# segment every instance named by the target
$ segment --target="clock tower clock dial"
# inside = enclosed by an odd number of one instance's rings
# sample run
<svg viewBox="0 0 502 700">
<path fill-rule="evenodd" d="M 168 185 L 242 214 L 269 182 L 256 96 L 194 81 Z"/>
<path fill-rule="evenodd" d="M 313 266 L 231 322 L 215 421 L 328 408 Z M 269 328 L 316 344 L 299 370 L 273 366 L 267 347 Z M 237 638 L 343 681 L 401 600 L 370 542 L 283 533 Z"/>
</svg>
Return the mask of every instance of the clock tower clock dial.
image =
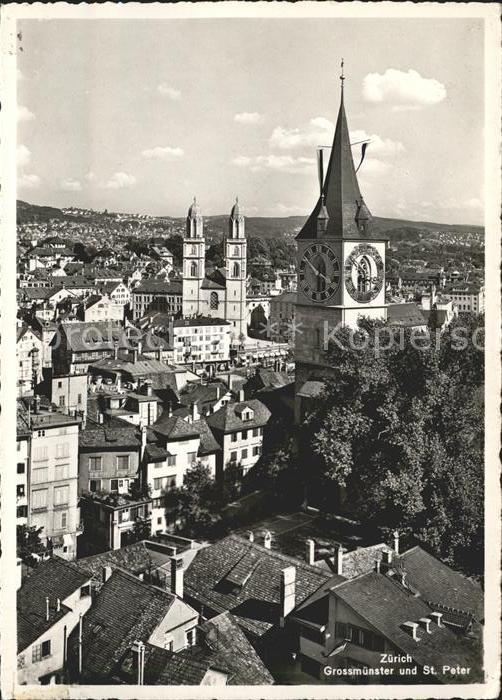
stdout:
<svg viewBox="0 0 502 700">
<path fill-rule="evenodd" d="M 333 297 L 338 288 L 340 280 L 340 267 L 338 258 L 333 250 L 327 245 L 323 243 L 318 243 L 307 247 L 305 250 L 299 266 L 299 275 L 300 289 L 303 294 L 309 301 L 318 302 L 324 302 Z"/>
<path fill-rule="evenodd" d="M 384 266 L 382 257 L 376 248 L 369 244 L 358 244 L 346 258 L 344 266 L 345 287 L 349 295 L 356 301 L 360 303 L 367 303 L 376 298 L 382 289 L 384 277 Z"/>
</svg>

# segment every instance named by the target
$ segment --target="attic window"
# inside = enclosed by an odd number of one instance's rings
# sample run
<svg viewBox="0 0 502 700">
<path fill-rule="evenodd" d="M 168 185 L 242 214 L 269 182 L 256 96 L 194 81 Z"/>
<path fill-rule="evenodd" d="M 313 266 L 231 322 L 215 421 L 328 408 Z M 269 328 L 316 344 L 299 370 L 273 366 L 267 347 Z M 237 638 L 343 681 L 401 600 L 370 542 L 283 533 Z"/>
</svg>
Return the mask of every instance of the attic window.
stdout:
<svg viewBox="0 0 502 700">
<path fill-rule="evenodd" d="M 236 412 L 238 414 L 242 421 L 249 421 L 253 419 L 254 417 L 254 410 L 247 406 L 245 406 L 240 409 L 237 409 Z"/>
<path fill-rule="evenodd" d="M 250 550 L 241 557 L 241 558 L 227 574 L 221 582 L 233 590 L 231 591 L 237 595 L 248 581 L 251 576 L 257 567 L 260 561 L 256 552 L 252 550 Z"/>
</svg>

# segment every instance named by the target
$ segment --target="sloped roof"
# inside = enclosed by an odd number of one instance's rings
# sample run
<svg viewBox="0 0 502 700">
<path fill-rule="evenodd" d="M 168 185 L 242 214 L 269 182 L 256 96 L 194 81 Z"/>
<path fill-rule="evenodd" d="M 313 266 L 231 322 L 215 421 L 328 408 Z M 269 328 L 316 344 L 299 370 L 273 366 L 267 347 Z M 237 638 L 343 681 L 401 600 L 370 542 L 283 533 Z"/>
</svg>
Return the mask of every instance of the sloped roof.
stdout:
<svg viewBox="0 0 502 700">
<path fill-rule="evenodd" d="M 141 443 L 138 428 L 132 424 L 128 424 L 124 421 L 114 421 L 113 426 L 108 424 L 96 424 L 88 423 L 85 428 L 80 431 L 79 436 L 79 449 L 87 449 L 112 448 L 117 450 L 128 449 L 137 450 Z"/>
<path fill-rule="evenodd" d="M 199 640 L 198 644 L 179 653 L 179 657 L 208 663 L 213 667 L 226 669 L 228 674 L 227 685 L 268 685 L 274 683 L 274 679 L 242 631 L 233 615 L 227 612 L 216 616 L 205 622 L 199 628 Z"/>
<path fill-rule="evenodd" d="M 192 426 L 199 432 L 200 438 L 200 444 L 198 452 L 199 457 L 217 452 L 220 448 L 218 443 L 215 439 L 205 419 L 202 418 L 196 421 L 193 421 Z"/>
<path fill-rule="evenodd" d="M 195 427 L 178 416 L 169 416 L 167 411 L 161 415 L 161 416 L 152 426 L 153 431 L 170 439 L 180 439 L 194 437 L 198 437 L 199 433 Z"/>
<path fill-rule="evenodd" d="M 250 429 L 266 425 L 271 416 L 271 412 L 262 402 L 257 399 L 251 399 L 247 401 L 226 404 L 217 411 L 206 418 L 207 422 L 211 428 L 224 432 L 230 432 L 245 429 Z M 237 412 L 247 407 L 251 408 L 254 413 L 253 419 L 247 421 L 243 421 Z"/>
<path fill-rule="evenodd" d="M 217 290 L 225 289 L 225 285 L 221 282 L 206 276 L 203 281 L 201 287 L 202 289 Z"/>
<path fill-rule="evenodd" d="M 301 388 L 297 393 L 298 396 L 309 398 L 314 398 L 320 395 L 325 388 L 325 382 L 318 380 L 308 380 L 303 384 Z"/>
<path fill-rule="evenodd" d="M 421 311 L 421 310 L 415 303 L 411 302 L 412 303 L 405 303 L 389 304 L 387 307 L 387 319 L 390 325 L 401 326 L 406 327 L 423 326 L 427 325 L 427 321 Z"/>
<path fill-rule="evenodd" d="M 124 569 L 136 575 L 140 574 L 147 570 L 153 565 L 153 560 L 143 540 L 123 547 L 116 550 L 112 550 L 99 554 L 83 558 L 79 560 L 79 566 L 83 567 L 94 575 L 101 576 L 103 567 L 108 566 L 114 568 Z"/>
<path fill-rule="evenodd" d="M 407 580 L 420 591 L 421 597 L 431 603 L 438 603 L 468 612 L 472 612 L 475 618 L 481 622 L 484 618 L 484 597 L 482 588 L 478 583 L 451 568 L 424 550 L 418 545 L 400 555 L 399 560 L 403 563 L 407 576 Z"/>
<path fill-rule="evenodd" d="M 444 665 L 459 665 L 472 668 L 477 666 L 476 654 L 472 645 L 462 641 L 445 626 L 438 627 L 435 623 L 431 623 L 431 633 L 427 633 L 424 629 L 419 629 L 418 634 L 420 641 L 416 642 L 403 625 L 408 621 L 417 622 L 422 618 L 427 618 L 432 612 L 427 603 L 384 574 L 374 572 L 370 572 L 337 585 L 332 590 L 333 594 L 347 604 L 402 652 L 410 654 L 418 665 L 431 664 L 440 669 Z"/>
<path fill-rule="evenodd" d="M 273 626 L 278 624 L 280 612 L 280 590 L 281 570 L 292 565 L 296 567 L 296 605 L 300 603 L 322 585 L 329 577 L 318 569 L 305 563 L 232 534 L 213 545 L 200 550 L 187 570 L 185 576 L 185 592 L 187 596 L 217 613 L 230 611 L 244 630 L 260 636 Z M 249 577 L 241 589 L 225 580 L 231 570 L 245 557 L 249 557 L 251 552 L 255 557 Z"/>
<path fill-rule="evenodd" d="M 18 650 L 21 651 L 30 645 L 70 611 L 63 604 L 58 612 L 55 604 L 58 598 L 62 601 L 88 582 L 92 578 L 92 574 L 83 568 L 56 556 L 39 564 L 25 581 L 17 593 Z M 46 596 L 49 596 L 49 620 L 46 619 Z"/>
<path fill-rule="evenodd" d="M 210 667 L 210 660 L 199 661 L 189 658 L 179 653 L 175 653 L 147 643 L 144 650 L 144 685 L 200 685 Z M 115 678 L 120 682 L 124 682 L 128 684 L 135 684 L 137 680 L 136 662 L 137 654 L 133 650 L 128 650 L 115 674 Z"/>
<path fill-rule="evenodd" d="M 177 280 L 166 281 L 157 279 L 145 279 L 138 284 L 132 291 L 133 294 L 141 293 L 156 294 L 182 294 L 182 282 Z"/>
<path fill-rule="evenodd" d="M 121 348 L 126 348 L 128 344 L 124 329 L 119 324 L 115 324 L 108 322 L 82 322 L 76 323 L 61 324 L 60 329 L 67 339 L 68 348 L 75 352 L 108 349 L 112 352 L 116 343 Z"/>
<path fill-rule="evenodd" d="M 135 640 L 146 641 L 167 613 L 176 598 L 173 594 L 144 583 L 133 575 L 117 568 L 104 585 L 83 619 L 83 677 L 87 682 L 97 678 L 111 677 L 116 672 Z"/>
<path fill-rule="evenodd" d="M 349 133 L 345 111 L 342 90 L 342 96 L 335 131 L 334 138 L 323 187 L 323 192 L 325 199 L 325 209 L 329 217 L 325 235 L 340 238 L 368 239 L 370 225 L 363 234 L 359 229 L 356 220 L 359 211 L 366 218 L 370 217 L 367 224 L 371 224 L 371 216 L 365 206 L 360 192 L 352 156 Z M 314 239 L 318 237 L 317 228 L 317 220 L 322 207 L 321 197 L 319 197 L 314 209 L 298 235 L 296 239 Z"/>
</svg>

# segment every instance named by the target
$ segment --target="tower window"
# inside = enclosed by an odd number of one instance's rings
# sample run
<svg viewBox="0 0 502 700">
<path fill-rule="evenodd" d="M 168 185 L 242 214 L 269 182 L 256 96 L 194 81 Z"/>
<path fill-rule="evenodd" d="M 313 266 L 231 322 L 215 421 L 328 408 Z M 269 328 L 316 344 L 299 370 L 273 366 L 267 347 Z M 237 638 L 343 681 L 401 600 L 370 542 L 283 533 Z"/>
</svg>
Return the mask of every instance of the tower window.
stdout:
<svg viewBox="0 0 502 700">
<path fill-rule="evenodd" d="M 240 253 L 239 251 L 239 247 L 235 245 L 233 253 L 234 255 L 234 256 L 238 257 Z"/>
<path fill-rule="evenodd" d="M 235 262 L 234 261 L 232 268 L 232 277 L 237 278 L 240 276 L 240 267 L 239 263 Z"/>
<path fill-rule="evenodd" d="M 195 245 L 191 245 L 190 254 L 192 255 L 196 255 L 196 247 Z"/>
<path fill-rule="evenodd" d="M 219 305 L 219 301 L 217 292 L 212 291 L 210 295 L 210 309 L 214 310 L 218 309 Z"/>
<path fill-rule="evenodd" d="M 192 277 L 196 277 L 197 275 L 197 265 L 195 261 L 192 261 L 190 264 L 190 276 Z"/>
</svg>

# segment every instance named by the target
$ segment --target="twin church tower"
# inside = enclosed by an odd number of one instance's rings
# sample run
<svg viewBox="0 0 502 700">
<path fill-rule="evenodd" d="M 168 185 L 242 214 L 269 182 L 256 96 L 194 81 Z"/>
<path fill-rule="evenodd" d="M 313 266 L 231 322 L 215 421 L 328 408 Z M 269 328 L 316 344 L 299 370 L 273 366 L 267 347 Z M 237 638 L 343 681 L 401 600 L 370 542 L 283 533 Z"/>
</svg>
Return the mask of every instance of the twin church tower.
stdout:
<svg viewBox="0 0 502 700">
<path fill-rule="evenodd" d="M 224 240 L 224 254 L 225 266 L 206 275 L 205 266 L 205 241 L 203 229 L 203 217 L 195 198 L 189 209 L 186 221 L 186 232 L 183 243 L 183 305 L 182 309 L 184 317 L 203 316 L 226 319 L 232 326 L 231 333 L 235 341 L 247 336 L 246 278 L 247 274 L 246 266 L 247 246 L 245 235 L 245 220 L 241 213 L 237 199 L 231 211 L 228 224 L 228 232 Z"/>
</svg>

